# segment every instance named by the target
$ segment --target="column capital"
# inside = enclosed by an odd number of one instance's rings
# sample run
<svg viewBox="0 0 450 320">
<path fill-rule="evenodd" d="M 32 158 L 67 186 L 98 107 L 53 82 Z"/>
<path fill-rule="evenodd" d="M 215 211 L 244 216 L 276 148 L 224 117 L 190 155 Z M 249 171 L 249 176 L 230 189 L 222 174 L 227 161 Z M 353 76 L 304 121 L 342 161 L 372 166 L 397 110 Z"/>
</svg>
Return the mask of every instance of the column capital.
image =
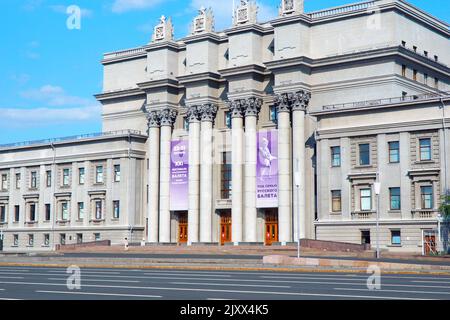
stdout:
<svg viewBox="0 0 450 320">
<path fill-rule="evenodd" d="M 211 103 L 207 103 L 202 105 L 198 107 L 198 111 L 202 122 L 212 122 L 214 123 L 218 110 L 218 108 L 216 104 Z"/>
<path fill-rule="evenodd" d="M 242 106 L 241 99 L 236 99 L 234 100 L 228 100 L 226 103 L 231 113 L 231 117 L 234 118 L 242 118 L 243 116 L 243 110 Z"/>
<path fill-rule="evenodd" d="M 275 96 L 274 101 L 275 104 L 279 113 L 284 112 L 298 111 L 299 110 L 305 111 L 308 106 L 311 97 L 311 93 L 302 90 L 295 92 L 290 92 L 278 94 Z"/>
<path fill-rule="evenodd" d="M 158 110 L 158 114 L 160 121 L 160 125 L 163 126 L 168 126 L 173 127 L 174 124 L 176 120 L 178 113 L 176 110 L 170 108 L 166 108 L 159 111 Z"/>
<path fill-rule="evenodd" d="M 246 117 L 251 116 L 259 117 L 258 116 L 262 106 L 263 102 L 262 98 L 252 97 L 245 99 L 245 103 L 243 107 L 243 111 Z"/>
<path fill-rule="evenodd" d="M 189 123 L 198 122 L 200 121 L 201 116 L 198 105 L 190 105 L 187 107 L 187 111 L 186 115 Z"/>
<path fill-rule="evenodd" d="M 311 93 L 303 90 L 302 90 L 295 93 L 292 106 L 292 110 L 295 111 L 306 111 L 307 108 L 309 104 L 311 97 Z"/>
<path fill-rule="evenodd" d="M 158 111 L 150 111 L 146 113 L 146 115 L 148 122 L 148 127 L 151 128 L 159 128 L 160 126 L 160 119 L 158 113 Z"/>
</svg>

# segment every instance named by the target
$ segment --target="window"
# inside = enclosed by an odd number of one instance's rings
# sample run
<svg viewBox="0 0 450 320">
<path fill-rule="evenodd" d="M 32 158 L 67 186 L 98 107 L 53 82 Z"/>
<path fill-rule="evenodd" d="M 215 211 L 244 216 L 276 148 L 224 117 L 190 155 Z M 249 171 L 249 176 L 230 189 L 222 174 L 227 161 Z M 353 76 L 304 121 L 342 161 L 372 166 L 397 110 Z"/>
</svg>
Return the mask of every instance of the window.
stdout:
<svg viewBox="0 0 450 320">
<path fill-rule="evenodd" d="M 61 202 L 61 220 L 66 221 L 67 221 L 69 216 L 68 211 L 68 202 Z"/>
<path fill-rule="evenodd" d="M 338 146 L 334 146 L 336 147 L 331 147 L 331 166 L 334 167 L 340 167 L 341 165 L 341 148 Z"/>
<path fill-rule="evenodd" d="M 80 221 L 84 219 L 84 202 L 79 202 L 78 205 L 78 220 Z"/>
<path fill-rule="evenodd" d="M 405 77 L 406 77 L 406 72 L 407 68 L 406 65 L 402 65 L 402 76 Z"/>
<path fill-rule="evenodd" d="M 332 212 L 341 212 L 342 208 L 341 199 L 341 191 L 339 190 L 333 190 L 335 191 L 331 191 L 332 197 Z"/>
<path fill-rule="evenodd" d="M 361 211 L 368 211 L 372 210 L 372 194 L 371 189 L 361 189 L 360 192 L 360 197 Z"/>
<path fill-rule="evenodd" d="M 82 244 L 83 242 L 83 234 L 78 234 L 76 235 L 77 243 L 78 244 Z"/>
<path fill-rule="evenodd" d="M 401 231 L 399 230 L 391 230 L 391 244 L 394 245 L 401 245 Z"/>
<path fill-rule="evenodd" d="M 103 166 L 97 166 L 96 169 L 96 183 L 98 184 L 103 183 Z"/>
<path fill-rule="evenodd" d="M 46 247 L 48 247 L 50 244 L 50 234 L 44 234 L 44 241 L 43 245 Z"/>
<path fill-rule="evenodd" d="M 225 126 L 230 129 L 231 129 L 232 125 L 232 119 L 231 115 L 232 115 L 231 111 L 226 111 L 225 114 Z"/>
<path fill-rule="evenodd" d="M 5 223 L 6 221 L 6 206 L 4 205 L 0 205 L 0 223 Z"/>
<path fill-rule="evenodd" d="M 370 165 L 370 144 L 360 144 L 359 147 L 359 164 L 362 165 Z"/>
<path fill-rule="evenodd" d="M 28 246 L 34 246 L 34 236 L 33 234 L 29 234 L 28 237 Z"/>
<path fill-rule="evenodd" d="M 65 245 L 66 243 L 66 234 L 60 234 L 60 243 L 61 245 Z"/>
<path fill-rule="evenodd" d="M 119 219 L 120 217 L 120 201 L 113 201 L 113 218 L 115 219 Z"/>
<path fill-rule="evenodd" d="M 7 174 L 2 174 L 1 179 L 1 190 L 3 191 L 7 191 L 8 187 L 7 189 L 7 182 L 8 178 Z"/>
<path fill-rule="evenodd" d="M 85 168 L 79 168 L 78 173 L 78 175 L 79 179 L 78 177 L 79 183 L 80 185 L 84 185 L 85 183 Z"/>
<path fill-rule="evenodd" d="M 34 204 L 30 204 L 29 221 L 30 222 L 35 222 L 36 220 L 36 204 L 32 203 Z"/>
<path fill-rule="evenodd" d="M 396 187 L 397 188 L 390 188 L 390 209 L 393 210 L 401 210 L 401 197 L 400 188 Z"/>
<path fill-rule="evenodd" d="M 21 175 L 20 173 L 16 173 L 16 181 L 15 179 L 16 183 L 16 189 L 20 189 L 21 179 Z"/>
<path fill-rule="evenodd" d="M 434 204 L 433 203 L 433 187 L 431 186 L 422 186 L 421 189 L 421 205 L 422 209 L 433 209 Z"/>
<path fill-rule="evenodd" d="M 424 76 L 424 84 L 427 85 L 428 83 L 428 74 L 425 73 Z"/>
<path fill-rule="evenodd" d="M 50 171 L 46 171 L 46 187 L 51 187 L 52 183 L 52 172 Z"/>
<path fill-rule="evenodd" d="M 278 118 L 277 107 L 275 106 L 271 106 L 270 109 L 270 121 L 274 122 L 275 123 L 276 123 Z"/>
<path fill-rule="evenodd" d="M 102 202 L 101 200 L 97 200 L 96 202 L 95 200 L 95 219 L 97 220 L 101 220 L 102 218 Z"/>
<path fill-rule="evenodd" d="M 369 244 L 371 243 L 370 232 L 369 230 L 362 230 L 361 233 L 361 244 Z"/>
<path fill-rule="evenodd" d="M 232 190 L 232 173 L 231 156 L 231 152 L 223 152 L 222 155 L 221 176 L 221 199 L 230 199 Z"/>
<path fill-rule="evenodd" d="M 434 86 L 437 90 L 439 87 L 439 79 L 437 78 L 435 78 L 434 85 Z"/>
<path fill-rule="evenodd" d="M 420 160 L 423 161 L 427 161 L 431 160 L 431 139 L 429 138 L 425 138 L 427 139 L 421 139 L 419 140 L 420 152 Z"/>
<path fill-rule="evenodd" d="M 32 173 L 31 171 L 31 181 L 30 185 L 31 189 L 36 189 L 37 187 L 37 172 L 33 171 Z"/>
<path fill-rule="evenodd" d="M 14 222 L 19 222 L 20 218 L 20 207 L 19 205 L 15 205 L 14 216 Z"/>
<path fill-rule="evenodd" d="M 49 204 L 45 204 L 45 221 L 50 221 L 51 219 L 51 205 Z"/>
<path fill-rule="evenodd" d="M 64 169 L 63 170 L 63 186 L 69 186 L 70 170 L 71 169 L 66 168 Z"/>
<path fill-rule="evenodd" d="M 100 241 L 101 239 L 100 233 L 94 233 L 94 237 L 95 241 Z"/>
<path fill-rule="evenodd" d="M 18 234 L 14 234 L 13 237 L 13 246 L 17 247 L 18 245 L 19 247 L 19 236 Z"/>
<path fill-rule="evenodd" d="M 120 165 L 114 165 L 114 182 L 120 182 L 121 180 L 121 169 Z"/>
<path fill-rule="evenodd" d="M 392 163 L 396 163 L 400 162 L 399 143 L 398 141 L 388 142 L 389 152 L 389 162 Z"/>
<path fill-rule="evenodd" d="M 417 81 L 417 79 L 418 71 L 414 69 L 413 72 L 413 80 L 416 81 Z"/>
</svg>

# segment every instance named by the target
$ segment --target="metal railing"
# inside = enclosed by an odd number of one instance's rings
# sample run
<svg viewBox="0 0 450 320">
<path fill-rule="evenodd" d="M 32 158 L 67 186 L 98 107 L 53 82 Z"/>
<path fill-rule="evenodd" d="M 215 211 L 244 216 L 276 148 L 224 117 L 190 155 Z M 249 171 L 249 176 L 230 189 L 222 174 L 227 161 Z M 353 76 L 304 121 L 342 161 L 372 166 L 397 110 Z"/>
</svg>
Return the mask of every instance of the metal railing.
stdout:
<svg viewBox="0 0 450 320">
<path fill-rule="evenodd" d="M 398 97 L 381 99 L 370 100 L 340 104 L 328 105 L 323 106 L 321 110 L 326 111 L 339 110 L 348 109 L 361 108 L 368 107 L 384 105 L 395 104 L 407 102 L 411 102 L 431 99 L 445 97 L 450 97 L 450 92 L 446 92 L 442 94 L 438 93 L 430 93 L 415 95 Z"/>
<path fill-rule="evenodd" d="M 311 19 L 317 19 L 329 16 L 357 11 L 370 9 L 368 8 L 375 6 L 376 2 L 377 1 L 368 1 L 366 2 L 365 2 L 338 7 L 325 10 L 318 11 L 309 13 L 307 15 L 311 17 Z"/>
<path fill-rule="evenodd" d="M 141 135 L 141 131 L 135 130 L 119 130 L 117 131 L 113 131 L 97 133 L 93 133 L 73 136 L 61 137 L 48 139 L 29 141 L 21 142 L 6 144 L 0 144 L 0 150 L 3 149 L 18 147 L 24 147 L 45 144 L 49 144 L 61 142 L 74 141 L 85 139 L 94 138 L 105 137 L 107 136 L 126 135 L 130 134 Z"/>
</svg>

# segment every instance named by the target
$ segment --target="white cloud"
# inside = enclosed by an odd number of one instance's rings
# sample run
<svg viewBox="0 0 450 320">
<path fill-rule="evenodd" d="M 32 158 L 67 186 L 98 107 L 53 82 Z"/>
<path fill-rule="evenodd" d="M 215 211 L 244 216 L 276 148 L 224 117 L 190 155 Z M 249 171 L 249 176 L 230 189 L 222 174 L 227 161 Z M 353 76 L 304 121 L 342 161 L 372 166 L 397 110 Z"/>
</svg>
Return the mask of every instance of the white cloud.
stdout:
<svg viewBox="0 0 450 320">
<path fill-rule="evenodd" d="M 53 5 L 49 7 L 51 8 L 50 9 L 57 13 L 66 14 L 67 14 L 67 10 L 68 6 L 60 5 Z M 93 13 L 93 11 L 89 9 L 83 8 L 81 8 L 81 15 L 83 18 L 87 18 L 92 17 Z"/>
<path fill-rule="evenodd" d="M 148 9 L 157 5 L 163 2 L 163 0 L 115 0 L 112 6 L 112 11 L 116 13 L 120 13 L 128 11 L 137 10 Z"/>
<path fill-rule="evenodd" d="M 92 103 L 90 99 L 80 98 L 82 97 L 72 96 L 67 94 L 64 89 L 58 86 L 49 85 L 45 85 L 40 88 L 36 89 L 31 89 L 20 93 L 21 96 L 26 99 L 44 102 L 49 106 L 55 107 L 64 106 L 77 106 L 81 105 L 84 106 L 88 105 Z"/>
</svg>

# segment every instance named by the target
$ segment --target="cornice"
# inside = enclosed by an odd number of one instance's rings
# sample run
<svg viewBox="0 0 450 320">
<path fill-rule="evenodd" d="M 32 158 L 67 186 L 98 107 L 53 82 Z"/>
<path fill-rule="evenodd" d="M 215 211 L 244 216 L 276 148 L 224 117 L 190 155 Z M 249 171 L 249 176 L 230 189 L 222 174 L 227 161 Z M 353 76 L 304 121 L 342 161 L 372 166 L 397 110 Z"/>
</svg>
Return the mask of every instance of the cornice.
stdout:
<svg viewBox="0 0 450 320">
<path fill-rule="evenodd" d="M 145 51 L 148 52 L 157 50 L 166 49 L 171 50 L 177 52 L 185 49 L 185 44 L 181 42 L 177 42 L 175 41 L 171 40 L 169 41 L 153 42 L 144 47 Z"/>
<path fill-rule="evenodd" d="M 222 76 L 218 73 L 212 72 L 203 72 L 205 73 L 190 74 L 177 77 L 177 81 L 178 80 L 180 84 L 188 84 L 193 82 L 204 81 L 211 81 L 219 83 L 224 81 L 226 80 L 220 77 Z"/>
<path fill-rule="evenodd" d="M 166 78 L 167 79 L 153 80 L 149 81 L 140 83 L 136 83 L 141 90 L 146 91 L 153 89 L 162 88 L 170 88 L 179 89 L 181 88 L 177 80 L 176 79 L 172 79 Z"/>
<path fill-rule="evenodd" d="M 224 33 L 228 36 L 229 36 L 241 33 L 250 32 L 255 33 L 259 35 L 263 35 L 273 33 L 274 29 L 271 25 L 253 24 L 245 24 L 236 26 L 233 27 L 225 30 Z"/>
<path fill-rule="evenodd" d="M 182 40 L 185 44 L 196 43 L 194 42 L 204 41 L 208 41 L 218 44 L 216 43 L 226 42 L 228 39 L 225 37 L 221 36 L 217 33 L 211 32 L 203 32 L 205 33 L 193 34 L 195 35 L 190 35 L 182 39 Z"/>
<path fill-rule="evenodd" d="M 251 64 L 249 65 L 227 68 L 219 70 L 219 72 L 223 77 L 228 78 L 240 75 L 249 74 L 254 74 L 263 76 L 271 74 L 270 73 L 266 68 L 264 65 L 255 64 Z"/>
<path fill-rule="evenodd" d="M 139 88 L 134 88 L 130 89 L 118 90 L 116 91 L 104 92 L 93 96 L 99 101 L 128 97 L 134 97 L 142 95 L 145 97 L 145 92 L 144 92 Z"/>
</svg>

